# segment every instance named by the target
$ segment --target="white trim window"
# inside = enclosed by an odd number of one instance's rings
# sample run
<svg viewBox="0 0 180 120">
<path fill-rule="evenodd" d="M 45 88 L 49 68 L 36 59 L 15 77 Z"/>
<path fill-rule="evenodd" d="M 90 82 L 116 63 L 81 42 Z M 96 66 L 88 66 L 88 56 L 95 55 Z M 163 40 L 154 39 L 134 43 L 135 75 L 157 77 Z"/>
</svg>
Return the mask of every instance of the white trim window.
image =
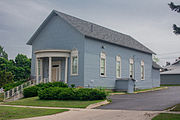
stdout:
<svg viewBox="0 0 180 120">
<path fill-rule="evenodd" d="M 145 78 L 145 70 L 144 65 L 144 61 L 141 61 L 141 80 L 144 80 Z"/>
<path fill-rule="evenodd" d="M 73 50 L 71 53 L 71 75 L 78 75 L 78 51 L 77 50 Z"/>
<path fill-rule="evenodd" d="M 131 59 L 129 59 L 129 64 L 130 62 L 129 67 L 129 76 L 130 78 L 134 78 L 134 61 L 131 57 Z"/>
<path fill-rule="evenodd" d="M 101 53 L 100 56 L 100 76 L 105 77 L 106 75 L 106 54 L 105 53 Z"/>
<path fill-rule="evenodd" d="M 121 57 L 120 56 L 116 56 L 116 78 L 120 78 L 121 76 Z"/>
<path fill-rule="evenodd" d="M 38 59 L 38 69 L 37 73 L 38 71 L 38 76 L 42 77 L 42 74 L 43 70 L 42 72 L 43 68 L 42 70 L 43 65 L 41 64 L 43 64 L 42 59 Z"/>
</svg>

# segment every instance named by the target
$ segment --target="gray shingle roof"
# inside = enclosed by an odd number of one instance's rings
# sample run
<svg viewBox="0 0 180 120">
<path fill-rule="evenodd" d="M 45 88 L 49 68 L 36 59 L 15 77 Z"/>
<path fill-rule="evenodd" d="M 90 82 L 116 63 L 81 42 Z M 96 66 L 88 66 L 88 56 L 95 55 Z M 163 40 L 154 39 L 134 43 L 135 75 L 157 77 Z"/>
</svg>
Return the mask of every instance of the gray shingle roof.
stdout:
<svg viewBox="0 0 180 120">
<path fill-rule="evenodd" d="M 87 37 L 94 38 L 100 40 L 101 40 L 115 44 L 125 47 L 133 49 L 144 52 L 152 54 L 156 54 L 154 52 L 149 49 L 133 38 L 131 36 L 120 33 L 109 29 L 93 23 L 77 18 L 60 12 L 54 10 L 55 13 L 66 21 L 75 28 L 81 33 Z"/>
<path fill-rule="evenodd" d="M 176 66 L 176 67 L 170 70 L 159 73 L 161 74 L 179 74 L 180 76 L 180 66 Z"/>
<path fill-rule="evenodd" d="M 54 9 L 51 13 L 41 25 L 38 29 L 33 35 L 27 43 L 28 45 L 32 45 L 32 42 L 43 28 L 48 22 L 46 21 L 50 20 L 51 17 L 56 14 L 57 15 L 63 19 L 77 30 L 86 37 L 95 39 L 100 40 L 121 46 L 136 50 L 147 53 L 151 54 L 155 54 L 155 53 L 146 47 L 136 40 L 130 36 L 125 34 L 120 33 L 115 31 L 101 26 L 84 20 L 68 15 L 64 13 L 59 12 L 55 10 Z"/>
<path fill-rule="evenodd" d="M 162 67 L 155 62 L 153 60 L 152 67 L 156 69 L 161 69 Z"/>
</svg>

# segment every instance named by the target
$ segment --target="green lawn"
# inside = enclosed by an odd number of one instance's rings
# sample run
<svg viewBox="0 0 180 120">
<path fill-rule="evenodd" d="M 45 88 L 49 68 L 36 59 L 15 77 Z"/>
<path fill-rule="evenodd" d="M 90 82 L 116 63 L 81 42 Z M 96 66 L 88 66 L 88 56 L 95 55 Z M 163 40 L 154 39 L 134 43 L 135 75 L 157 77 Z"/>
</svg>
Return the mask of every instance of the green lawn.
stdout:
<svg viewBox="0 0 180 120">
<path fill-rule="evenodd" d="M 163 86 L 180 86 L 180 84 L 163 84 L 165 85 L 160 85 Z"/>
<path fill-rule="evenodd" d="M 156 116 L 151 120 L 180 120 L 180 114 L 176 114 L 166 113 L 160 113 L 160 114 Z"/>
<path fill-rule="evenodd" d="M 172 109 L 171 111 L 180 112 L 180 104 L 175 105 L 175 108 Z M 174 106 L 173 105 L 173 107 L 174 107 Z M 172 107 L 171 106 L 171 108 L 172 108 Z"/>
<path fill-rule="evenodd" d="M 46 109 L 34 108 L 30 108 L 14 107 L 4 106 L 0 106 L 0 120 L 15 119 L 25 118 L 34 117 L 48 115 L 50 115 L 66 111 L 69 111 L 66 109 Z"/>
<path fill-rule="evenodd" d="M 167 87 L 154 87 L 156 88 L 144 89 L 140 89 L 135 91 L 135 92 L 139 92 L 150 91 L 162 89 L 165 89 Z"/>
<path fill-rule="evenodd" d="M 4 94 L 2 93 L 0 93 L 0 102 L 3 102 L 4 98 Z"/>
<path fill-rule="evenodd" d="M 32 106 L 37 106 L 52 107 L 62 107 L 77 108 L 85 108 L 89 105 L 95 103 L 103 101 L 103 100 L 87 101 L 74 101 L 66 100 L 68 101 L 58 100 L 41 100 L 37 97 L 32 97 L 30 98 L 26 98 L 15 101 L 3 103 L 3 104 L 14 105 Z"/>
</svg>

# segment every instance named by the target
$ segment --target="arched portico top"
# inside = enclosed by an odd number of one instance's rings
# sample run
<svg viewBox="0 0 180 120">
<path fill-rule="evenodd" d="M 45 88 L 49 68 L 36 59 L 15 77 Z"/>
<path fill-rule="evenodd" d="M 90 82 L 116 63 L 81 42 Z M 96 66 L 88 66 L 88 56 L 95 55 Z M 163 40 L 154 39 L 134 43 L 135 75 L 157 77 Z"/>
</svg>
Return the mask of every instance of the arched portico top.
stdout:
<svg viewBox="0 0 180 120">
<path fill-rule="evenodd" d="M 33 52 L 36 54 L 36 58 L 47 57 L 69 57 L 70 55 L 71 50 L 56 50 L 58 49 L 54 50 L 50 49 L 52 50 L 40 50 Z"/>
</svg>

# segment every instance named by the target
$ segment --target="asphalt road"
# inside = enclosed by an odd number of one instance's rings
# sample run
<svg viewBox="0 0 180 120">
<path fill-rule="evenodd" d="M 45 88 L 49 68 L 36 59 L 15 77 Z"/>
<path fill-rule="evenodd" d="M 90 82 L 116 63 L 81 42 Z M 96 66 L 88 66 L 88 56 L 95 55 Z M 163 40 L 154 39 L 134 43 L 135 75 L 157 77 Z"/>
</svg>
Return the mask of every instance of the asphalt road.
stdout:
<svg viewBox="0 0 180 120">
<path fill-rule="evenodd" d="M 149 92 L 145 93 L 132 94 L 120 95 L 114 95 L 110 96 L 112 103 L 97 108 L 100 109 L 104 109 L 129 110 L 141 110 L 156 111 L 163 110 L 176 104 L 180 103 L 180 86 L 175 86 L 177 87 L 170 87 L 167 89 L 162 90 L 158 91 Z"/>
</svg>

